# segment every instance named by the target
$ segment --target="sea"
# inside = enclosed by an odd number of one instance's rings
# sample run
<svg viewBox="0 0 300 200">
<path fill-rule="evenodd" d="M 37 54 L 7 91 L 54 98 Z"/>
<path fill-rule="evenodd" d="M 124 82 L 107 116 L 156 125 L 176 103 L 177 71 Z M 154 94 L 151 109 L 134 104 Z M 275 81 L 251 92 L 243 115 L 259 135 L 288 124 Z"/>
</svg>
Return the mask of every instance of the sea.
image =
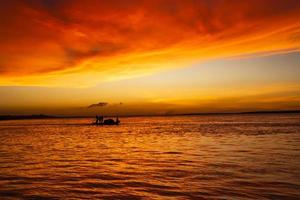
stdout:
<svg viewBox="0 0 300 200">
<path fill-rule="evenodd" d="M 65 199 L 69 200 L 84 199 L 124 199 L 128 200 L 143 199 L 276 199 L 300 199 L 300 114 L 228 114 L 221 115 L 178 116 L 162 117 L 134 117 L 120 118 L 121 122 L 120 126 L 94 126 L 90 124 L 95 120 L 90 118 L 74 119 L 48 119 L 0 121 L 0 200 L 23 199 Z"/>
</svg>

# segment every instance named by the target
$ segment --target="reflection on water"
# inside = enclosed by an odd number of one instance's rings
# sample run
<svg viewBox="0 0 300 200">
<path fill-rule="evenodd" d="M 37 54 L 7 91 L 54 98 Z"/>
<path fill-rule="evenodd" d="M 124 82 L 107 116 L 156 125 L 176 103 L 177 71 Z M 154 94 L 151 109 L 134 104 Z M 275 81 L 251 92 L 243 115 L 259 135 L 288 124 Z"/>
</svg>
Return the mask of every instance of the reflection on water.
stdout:
<svg viewBox="0 0 300 200">
<path fill-rule="evenodd" d="M 122 125 L 102 127 L 89 126 L 90 119 L 4 121 L 0 123 L 0 193 L 1 199 L 103 199 L 246 199 L 297 199 L 300 195 L 300 115 L 283 115 L 238 115 L 210 116 L 127 118 L 122 119 Z"/>
</svg>

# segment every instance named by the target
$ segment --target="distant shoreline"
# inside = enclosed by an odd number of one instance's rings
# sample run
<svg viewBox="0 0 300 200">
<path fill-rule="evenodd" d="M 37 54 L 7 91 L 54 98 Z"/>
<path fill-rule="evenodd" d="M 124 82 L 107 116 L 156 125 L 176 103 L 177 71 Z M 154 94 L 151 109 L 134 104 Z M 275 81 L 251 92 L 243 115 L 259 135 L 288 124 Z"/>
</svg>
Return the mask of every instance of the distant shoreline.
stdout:
<svg viewBox="0 0 300 200">
<path fill-rule="evenodd" d="M 240 112 L 229 112 L 209 113 L 189 113 L 175 114 L 155 115 L 129 115 L 119 116 L 122 117 L 151 117 L 168 116 L 172 117 L 173 116 L 184 116 L 213 115 L 237 115 L 256 114 L 295 114 L 300 113 L 300 110 L 288 110 L 284 111 L 260 111 Z M 78 118 L 92 118 L 95 116 L 65 116 L 45 115 L 42 114 L 38 115 L 0 115 L 0 121 L 9 120 L 17 120 L 36 119 L 49 119 Z M 113 117 L 111 116 L 106 116 L 109 117 Z"/>
</svg>

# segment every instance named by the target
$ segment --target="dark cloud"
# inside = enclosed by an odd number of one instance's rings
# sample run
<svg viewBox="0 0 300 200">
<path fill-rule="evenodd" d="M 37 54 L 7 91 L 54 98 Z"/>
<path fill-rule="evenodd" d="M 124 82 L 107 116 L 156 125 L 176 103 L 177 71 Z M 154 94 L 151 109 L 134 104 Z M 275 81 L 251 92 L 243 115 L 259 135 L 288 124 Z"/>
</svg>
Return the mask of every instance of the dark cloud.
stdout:
<svg viewBox="0 0 300 200">
<path fill-rule="evenodd" d="M 92 104 L 87 107 L 88 108 L 101 107 L 107 106 L 109 104 L 106 102 L 100 102 L 96 104 Z"/>
</svg>

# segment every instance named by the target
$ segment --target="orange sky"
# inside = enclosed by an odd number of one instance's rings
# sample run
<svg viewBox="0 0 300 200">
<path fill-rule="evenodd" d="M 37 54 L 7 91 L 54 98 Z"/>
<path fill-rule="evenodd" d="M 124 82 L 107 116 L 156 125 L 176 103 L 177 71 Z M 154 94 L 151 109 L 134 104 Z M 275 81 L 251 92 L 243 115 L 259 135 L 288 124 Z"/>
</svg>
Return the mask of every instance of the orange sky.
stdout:
<svg viewBox="0 0 300 200">
<path fill-rule="evenodd" d="M 300 42 L 300 0 L 233 0 L 229 1 L 221 0 L 158 0 L 138 1 L 132 0 L 126 1 L 74 0 L 54 1 L 48 0 L 30 1 L 0 1 L 0 93 L 6 94 L 4 87 L 16 86 L 26 90 L 26 95 L 32 96 L 31 91 L 26 89 L 27 86 L 34 86 L 45 87 L 44 92 L 49 88 L 59 88 L 55 91 L 59 94 L 62 88 L 82 89 L 88 91 L 102 84 L 112 83 L 124 80 L 128 80 L 155 75 L 159 76 L 165 72 L 188 68 L 215 60 L 230 59 L 236 60 L 236 64 L 243 63 L 244 58 L 258 57 L 268 55 L 279 55 L 299 52 Z M 193 94 L 181 92 L 179 96 L 169 95 L 164 95 L 172 86 L 164 87 L 164 93 L 156 88 L 147 88 L 150 94 L 144 94 L 143 98 L 137 98 L 133 96 L 112 94 L 108 88 L 100 93 L 90 94 L 90 102 L 86 99 L 73 101 L 72 95 L 67 99 L 68 105 L 78 106 L 93 103 L 107 99 L 113 101 L 129 101 L 133 104 L 142 104 L 165 101 L 182 102 L 185 96 L 184 102 L 195 106 L 199 100 L 209 101 L 216 98 L 220 98 L 211 87 L 201 94 L 196 91 L 204 90 L 198 86 L 188 86 L 182 90 L 194 90 Z M 276 88 L 282 92 L 286 84 L 298 88 L 298 81 L 283 81 L 275 79 L 272 83 L 262 86 L 269 89 L 269 93 L 275 92 Z M 221 98 L 235 98 L 243 96 L 245 91 L 242 86 L 237 94 L 224 94 Z M 250 89 L 255 91 L 263 85 L 253 84 Z M 243 80 L 238 80 L 232 85 L 244 85 Z M 34 107 L 37 102 L 28 103 L 29 107 Z M 39 106 L 52 102 L 41 101 Z M 22 107 L 19 103 L 10 107 Z M 14 98 L 19 98 L 23 95 L 19 93 Z M 123 90 L 134 90 L 128 86 Z M 144 87 L 136 92 L 143 93 Z M 288 59 L 285 64 L 290 65 Z M 219 86 L 218 90 L 225 89 Z M 257 74 L 261 73 L 258 68 Z"/>
</svg>

